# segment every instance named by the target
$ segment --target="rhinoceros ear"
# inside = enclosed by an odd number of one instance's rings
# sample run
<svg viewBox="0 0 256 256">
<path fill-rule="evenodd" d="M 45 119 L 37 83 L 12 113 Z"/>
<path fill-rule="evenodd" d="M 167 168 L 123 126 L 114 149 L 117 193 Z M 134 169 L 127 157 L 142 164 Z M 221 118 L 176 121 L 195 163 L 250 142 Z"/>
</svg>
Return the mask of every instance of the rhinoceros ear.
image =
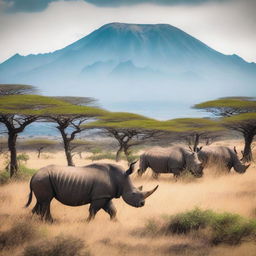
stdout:
<svg viewBox="0 0 256 256">
<path fill-rule="evenodd" d="M 136 164 L 138 160 L 130 164 L 129 168 L 125 173 L 126 176 L 128 176 L 133 173 L 135 164 Z"/>
</svg>

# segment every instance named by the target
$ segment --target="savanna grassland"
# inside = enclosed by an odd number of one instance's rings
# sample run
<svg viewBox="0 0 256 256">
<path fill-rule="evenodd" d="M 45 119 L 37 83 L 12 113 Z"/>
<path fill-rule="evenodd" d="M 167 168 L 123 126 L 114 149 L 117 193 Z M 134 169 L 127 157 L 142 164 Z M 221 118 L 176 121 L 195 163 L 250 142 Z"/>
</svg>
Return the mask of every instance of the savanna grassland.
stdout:
<svg viewBox="0 0 256 256">
<path fill-rule="evenodd" d="M 159 184 L 158 190 L 146 200 L 145 206 L 141 208 L 134 208 L 128 205 L 121 199 L 115 199 L 114 203 L 117 209 L 117 222 L 109 221 L 109 216 L 103 211 L 99 212 L 94 220 L 88 224 L 85 220 L 88 214 L 89 205 L 78 207 L 71 207 L 65 206 L 53 199 L 51 210 L 54 220 L 53 224 L 42 223 L 36 216 L 32 216 L 31 210 L 35 202 L 34 196 L 29 209 L 24 208 L 29 191 L 29 180 L 13 181 L 0 187 L 0 255 L 4 256 L 11 255 L 23 255 L 27 256 L 36 255 L 114 255 L 163 255 L 222 256 L 229 255 L 238 256 L 242 255 L 251 256 L 256 255 L 256 202 L 256 167 L 253 162 L 245 174 L 238 174 L 233 171 L 227 175 L 220 175 L 218 166 L 205 169 L 205 174 L 203 178 L 196 179 L 188 177 L 182 178 L 177 181 L 170 175 L 163 175 L 157 180 L 152 179 L 150 171 L 141 177 L 134 174 L 130 177 L 136 186 L 143 185 L 145 190 L 150 189 Z M 190 232 L 164 232 L 164 227 L 172 215 L 193 210 L 199 212 L 209 209 L 218 214 L 225 212 L 240 215 L 242 219 L 232 227 L 233 232 L 227 241 L 223 236 L 218 244 L 212 243 L 210 235 L 211 227 L 204 224 Z M 43 153 L 40 160 L 35 152 L 28 152 L 30 159 L 26 162 L 26 167 L 38 169 L 49 164 L 57 164 L 62 165 L 66 164 L 64 153 Z M 242 146 L 242 141 L 222 141 L 217 144 L 231 146 L 236 145 L 239 153 Z M 77 166 L 92 163 L 84 153 L 83 159 L 76 157 L 75 162 Z M 217 216 L 218 222 L 213 222 L 218 232 L 224 226 L 216 226 L 215 223 L 222 223 L 223 218 Z M 224 224 L 229 228 L 228 222 L 232 222 L 238 218 L 232 215 Z M 121 160 L 120 164 L 127 168 L 127 163 Z M 247 226 L 241 231 L 241 226 L 245 221 Z M 238 241 L 232 242 L 235 235 L 239 237 Z M 100 162 L 113 162 L 110 160 L 101 160 Z"/>
</svg>

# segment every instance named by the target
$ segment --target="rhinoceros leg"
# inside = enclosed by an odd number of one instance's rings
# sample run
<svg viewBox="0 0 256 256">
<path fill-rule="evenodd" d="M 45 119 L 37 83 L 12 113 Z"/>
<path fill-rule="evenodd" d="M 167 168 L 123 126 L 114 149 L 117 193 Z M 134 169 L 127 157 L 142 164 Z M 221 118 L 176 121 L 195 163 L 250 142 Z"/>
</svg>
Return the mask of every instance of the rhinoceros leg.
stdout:
<svg viewBox="0 0 256 256">
<path fill-rule="evenodd" d="M 112 201 L 111 200 L 102 208 L 110 215 L 110 219 L 112 220 L 115 220 L 116 218 L 116 209 Z"/>
<path fill-rule="evenodd" d="M 107 204 L 109 200 L 110 199 L 101 199 L 93 201 L 92 201 L 89 208 L 89 217 L 87 218 L 87 222 L 88 222 L 94 219 L 95 217 L 95 216 L 100 209 L 104 209 L 104 208 Z"/>
</svg>

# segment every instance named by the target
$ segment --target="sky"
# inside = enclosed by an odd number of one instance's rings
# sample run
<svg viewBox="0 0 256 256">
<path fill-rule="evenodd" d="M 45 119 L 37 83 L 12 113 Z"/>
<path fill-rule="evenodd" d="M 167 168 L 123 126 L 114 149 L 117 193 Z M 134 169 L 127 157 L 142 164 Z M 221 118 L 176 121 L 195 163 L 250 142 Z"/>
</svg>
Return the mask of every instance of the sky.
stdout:
<svg viewBox="0 0 256 256">
<path fill-rule="evenodd" d="M 17 53 L 24 55 L 51 52 L 64 47 L 85 36 L 94 30 L 107 23 L 114 22 L 137 23 L 148 23 L 152 24 L 163 23 L 171 24 L 181 29 L 205 43 L 216 50 L 226 54 L 236 54 L 243 58 L 249 62 L 256 62 L 256 17 L 255 13 L 256 7 L 256 0 L 0 0 L 0 63 Z"/>
</svg>

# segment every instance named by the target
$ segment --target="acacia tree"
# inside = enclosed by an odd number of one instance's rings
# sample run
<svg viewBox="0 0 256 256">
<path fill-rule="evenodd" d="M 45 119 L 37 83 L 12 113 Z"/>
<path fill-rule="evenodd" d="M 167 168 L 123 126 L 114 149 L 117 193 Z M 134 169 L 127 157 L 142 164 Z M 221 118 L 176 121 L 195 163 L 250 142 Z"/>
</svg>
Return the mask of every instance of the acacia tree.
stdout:
<svg viewBox="0 0 256 256">
<path fill-rule="evenodd" d="M 42 116 L 51 111 L 57 112 L 64 108 L 67 104 L 67 103 L 48 97 L 41 96 L 37 95 L 10 95 L 0 97 L 0 122 L 4 124 L 7 130 L 8 136 L 8 147 L 10 154 L 10 176 L 12 177 L 18 171 L 18 167 L 16 145 L 18 134 L 24 131 L 26 127 L 37 120 Z"/>
<path fill-rule="evenodd" d="M 250 97 L 230 97 L 226 98 L 223 98 L 211 101 L 204 102 L 196 105 L 193 107 L 197 109 L 202 109 L 209 112 L 215 116 L 224 118 L 223 121 L 223 126 L 236 131 L 243 135 L 244 143 L 243 157 L 242 159 L 244 162 L 252 160 L 252 154 L 251 145 L 253 141 L 255 134 L 255 117 L 254 113 L 256 112 L 256 98 Z"/>
<path fill-rule="evenodd" d="M 124 151 L 128 163 L 132 147 L 139 145 L 147 141 L 156 139 L 164 133 L 159 129 L 160 125 L 160 122 L 153 119 L 147 118 L 143 116 L 131 113 L 119 112 L 115 113 L 109 113 L 105 115 L 98 121 L 91 123 L 90 126 L 98 129 L 102 129 L 105 135 L 110 136 L 116 140 L 118 144 L 118 149 L 116 153 L 116 161 L 120 161 L 120 154 Z"/>
<path fill-rule="evenodd" d="M 248 162 L 253 161 L 252 151 L 251 146 L 254 138 L 256 134 L 256 113 L 243 113 L 245 114 L 241 114 L 225 118 L 222 120 L 222 124 L 229 129 L 236 131 L 242 134 L 244 138 L 244 148 L 242 152 L 243 158 L 242 156 L 242 161 L 244 162 Z"/>
<path fill-rule="evenodd" d="M 60 143 L 57 142 L 57 141 L 49 139 L 44 138 L 38 139 L 29 139 L 20 141 L 18 144 L 23 149 L 36 149 L 38 153 L 37 156 L 39 159 L 42 152 L 45 148 L 49 148 L 50 147 L 55 146 Z"/>
<path fill-rule="evenodd" d="M 85 106 L 94 102 L 95 100 L 91 98 L 73 97 L 57 97 L 57 98 L 69 104 L 56 113 L 56 111 L 50 112 L 45 116 L 45 120 L 49 122 L 53 122 L 57 124 L 56 128 L 58 129 L 61 134 L 63 141 L 64 148 L 68 166 L 74 166 L 72 155 L 72 141 L 77 137 L 75 136 L 87 129 L 87 125 L 89 121 L 97 119 L 97 117 L 104 115 L 107 112 L 97 107 L 89 106 Z M 77 104 L 73 103 L 77 102 Z"/>
<path fill-rule="evenodd" d="M 210 144 L 210 142 L 222 135 L 224 128 L 220 126 L 219 122 L 210 119 L 200 118 L 177 118 L 179 119 L 174 119 L 162 122 L 162 127 L 166 129 L 170 128 L 170 132 L 175 132 L 176 136 L 176 140 L 181 139 L 185 140 L 188 146 L 192 147 L 193 151 L 196 151 L 201 141 L 205 139 L 205 144 Z"/>
</svg>

